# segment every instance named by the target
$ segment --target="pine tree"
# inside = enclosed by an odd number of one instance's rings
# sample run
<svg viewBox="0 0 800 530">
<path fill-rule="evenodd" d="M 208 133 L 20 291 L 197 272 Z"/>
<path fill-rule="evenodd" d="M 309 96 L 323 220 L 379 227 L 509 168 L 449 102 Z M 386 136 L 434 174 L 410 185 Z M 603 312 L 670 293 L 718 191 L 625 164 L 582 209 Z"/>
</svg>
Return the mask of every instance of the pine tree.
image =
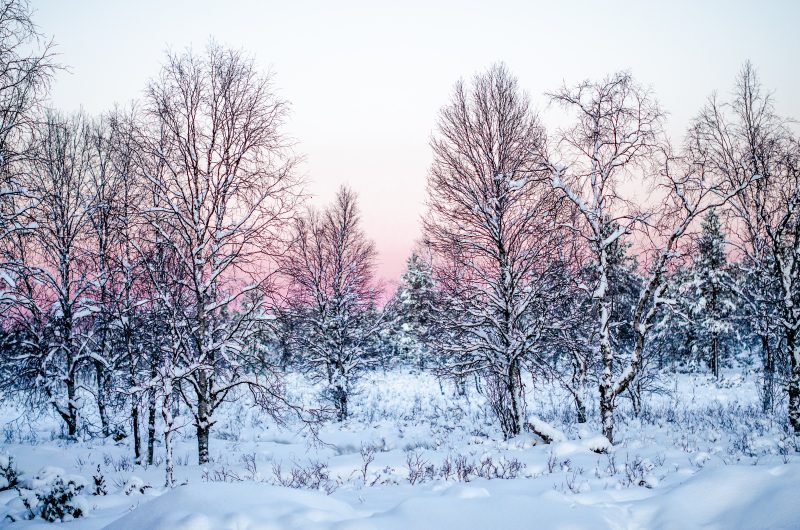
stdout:
<svg viewBox="0 0 800 530">
<path fill-rule="evenodd" d="M 430 263 L 414 251 L 407 261 L 406 270 L 401 277 L 400 284 L 394 296 L 387 305 L 390 340 L 394 343 L 397 353 L 415 363 L 420 369 L 424 369 L 430 354 L 429 344 L 433 333 L 433 308 L 435 293 L 435 286 Z"/>
<path fill-rule="evenodd" d="M 709 367 L 716 378 L 718 378 L 721 359 L 725 351 L 725 339 L 732 331 L 731 318 L 736 306 L 733 294 L 733 281 L 728 269 L 728 264 L 725 249 L 725 236 L 722 230 L 719 218 L 711 209 L 702 221 L 702 233 L 698 242 L 698 254 L 695 263 L 689 296 L 690 315 L 693 319 L 697 332 L 696 352 L 707 360 Z"/>
<path fill-rule="evenodd" d="M 631 323 L 633 314 L 641 287 L 641 279 L 637 273 L 638 262 L 635 256 L 628 253 L 632 243 L 623 238 L 617 238 L 608 246 L 609 285 L 608 290 L 612 301 L 610 326 L 612 330 L 611 337 L 612 343 L 618 351 L 632 351 L 635 339 Z M 610 222 L 605 227 L 605 233 L 607 238 L 619 228 L 618 223 Z"/>
</svg>

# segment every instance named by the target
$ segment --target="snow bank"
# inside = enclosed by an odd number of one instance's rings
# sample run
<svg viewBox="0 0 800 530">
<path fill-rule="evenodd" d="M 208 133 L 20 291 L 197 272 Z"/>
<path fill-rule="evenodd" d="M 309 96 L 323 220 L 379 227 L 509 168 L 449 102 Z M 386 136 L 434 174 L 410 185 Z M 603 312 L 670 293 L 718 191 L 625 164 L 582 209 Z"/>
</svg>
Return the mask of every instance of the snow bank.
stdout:
<svg viewBox="0 0 800 530">
<path fill-rule="evenodd" d="M 227 529 L 249 530 L 281 528 L 364 530 L 373 529 L 391 530 L 456 528 L 460 530 L 496 528 L 513 529 L 547 528 L 556 529 L 645 528 L 653 529 L 736 528 L 742 529 L 800 528 L 800 505 L 796 502 L 800 488 L 800 463 L 768 468 L 753 466 L 728 466 L 706 469 L 658 494 L 648 489 L 649 497 L 639 500 L 611 491 L 572 495 L 559 493 L 531 480 L 495 481 L 480 480 L 469 484 L 442 484 L 432 487 L 401 487 L 393 489 L 391 503 L 379 491 L 373 496 L 360 496 L 348 502 L 320 493 L 249 483 L 228 484 L 216 483 L 179 487 L 109 525 L 109 529 L 163 529 L 186 530 Z"/>
<path fill-rule="evenodd" d="M 224 530 L 295 529 L 329 528 L 339 521 L 363 516 L 347 504 L 320 493 L 279 487 L 256 483 L 208 483 L 182 486 L 170 491 L 109 525 L 107 529 L 194 530 Z"/>
<path fill-rule="evenodd" d="M 800 529 L 800 464 L 790 464 L 768 468 L 757 466 L 725 466 L 714 469 L 705 469 L 672 490 L 650 498 L 634 507 L 633 511 L 652 514 L 646 527 L 667 529 L 676 528 L 690 529 L 697 528 L 742 529 Z"/>
</svg>

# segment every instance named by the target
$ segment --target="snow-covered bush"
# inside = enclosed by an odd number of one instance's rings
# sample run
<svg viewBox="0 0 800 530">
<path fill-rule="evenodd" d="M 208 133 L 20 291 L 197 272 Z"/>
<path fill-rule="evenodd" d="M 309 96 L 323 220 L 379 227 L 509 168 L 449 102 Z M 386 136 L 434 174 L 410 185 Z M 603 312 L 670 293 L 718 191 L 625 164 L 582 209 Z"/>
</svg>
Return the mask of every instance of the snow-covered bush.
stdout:
<svg viewBox="0 0 800 530">
<path fill-rule="evenodd" d="M 25 508 L 24 512 L 8 516 L 12 520 L 41 518 L 49 522 L 66 521 L 83 516 L 87 511 L 86 503 L 80 495 L 86 484 L 85 479 L 77 475 L 66 475 L 63 469 L 54 467 L 45 467 L 32 478 L 22 482 L 18 488 L 20 502 Z"/>
<path fill-rule="evenodd" d="M 98 465 L 96 473 L 93 477 L 93 490 L 92 494 L 96 496 L 103 496 L 107 495 L 107 489 L 106 485 L 105 478 L 101 471 L 100 465 Z"/>
<path fill-rule="evenodd" d="M 125 495 L 140 494 L 144 494 L 151 486 L 147 484 L 140 478 L 136 476 L 131 476 L 125 484 L 122 489 L 122 490 Z"/>
<path fill-rule="evenodd" d="M 15 464 L 12 456 L 8 455 L 0 455 L 0 491 L 8 490 L 16 487 L 20 483 L 21 474 Z"/>
</svg>

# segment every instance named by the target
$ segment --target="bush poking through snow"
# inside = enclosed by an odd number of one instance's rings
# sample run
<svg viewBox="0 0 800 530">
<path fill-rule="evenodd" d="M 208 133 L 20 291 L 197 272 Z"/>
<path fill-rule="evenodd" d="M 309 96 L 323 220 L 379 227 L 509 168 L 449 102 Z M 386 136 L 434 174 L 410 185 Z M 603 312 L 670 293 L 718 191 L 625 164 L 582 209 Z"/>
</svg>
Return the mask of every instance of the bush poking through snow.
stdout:
<svg viewBox="0 0 800 530">
<path fill-rule="evenodd" d="M 281 465 L 278 461 L 273 463 L 273 471 L 274 483 L 281 486 L 298 489 L 303 489 L 320 490 L 329 495 L 335 491 L 340 485 L 339 481 L 331 478 L 329 468 L 327 463 L 316 461 L 309 461 L 308 467 L 295 466 L 290 469 L 288 475 L 283 474 Z"/>
<path fill-rule="evenodd" d="M 376 451 L 374 446 L 362 443 L 361 446 L 360 453 L 362 460 L 362 465 L 360 470 L 363 482 L 366 486 L 369 469 L 369 465 L 375 460 L 375 453 Z"/>
<path fill-rule="evenodd" d="M 42 493 L 37 493 L 36 496 L 39 501 L 39 515 L 44 519 L 50 522 L 58 520 L 62 521 L 69 520 L 83 516 L 83 509 L 75 502 L 75 498 L 85 486 L 73 480 L 69 479 L 65 482 L 62 477 L 56 477 L 53 481 L 49 490 Z"/>
<path fill-rule="evenodd" d="M 145 484 L 143 480 L 136 476 L 131 476 L 126 483 L 123 488 L 123 493 L 128 496 L 134 494 L 144 494 L 146 490 L 151 488 L 150 484 Z"/>
<path fill-rule="evenodd" d="M 625 468 L 625 486 L 630 486 L 632 485 L 650 488 L 658 484 L 657 479 L 650 474 L 655 466 L 649 459 L 637 455 L 631 460 L 626 457 Z"/>
<path fill-rule="evenodd" d="M 13 460 L 13 457 L 9 455 L 0 455 L 0 491 L 12 489 L 17 487 L 21 478 L 21 474 L 17 468 Z"/>
<path fill-rule="evenodd" d="M 488 480 L 497 479 L 516 479 L 525 468 L 525 464 L 514 458 L 501 458 L 495 461 L 490 455 L 486 455 L 476 462 L 468 460 L 466 456 L 460 454 L 454 458 L 448 455 L 443 461 L 439 468 L 423 459 L 420 452 L 407 452 L 406 457 L 406 465 L 408 472 L 408 482 L 412 485 L 437 478 L 446 481 L 453 479 L 459 482 L 469 482 L 475 478 L 483 478 Z"/>
<path fill-rule="evenodd" d="M 101 471 L 100 465 L 98 463 L 96 473 L 93 477 L 93 490 L 92 494 L 96 496 L 103 496 L 107 495 L 107 488 L 105 478 Z"/>
<path fill-rule="evenodd" d="M 406 453 L 406 464 L 408 472 L 408 482 L 412 485 L 414 485 L 425 480 L 429 467 L 429 462 L 423 458 L 421 452 L 417 451 L 410 451 Z"/>
<path fill-rule="evenodd" d="M 85 481 L 82 477 L 74 475 L 65 475 L 61 468 L 48 467 L 43 469 L 32 479 L 28 480 L 21 484 L 17 488 L 21 502 L 28 513 L 20 514 L 19 518 L 32 519 L 39 517 L 49 522 L 62 521 L 67 521 L 84 516 L 86 509 L 85 504 L 79 495 L 85 486 Z M 10 520 L 18 520 L 13 515 L 9 515 Z"/>
</svg>

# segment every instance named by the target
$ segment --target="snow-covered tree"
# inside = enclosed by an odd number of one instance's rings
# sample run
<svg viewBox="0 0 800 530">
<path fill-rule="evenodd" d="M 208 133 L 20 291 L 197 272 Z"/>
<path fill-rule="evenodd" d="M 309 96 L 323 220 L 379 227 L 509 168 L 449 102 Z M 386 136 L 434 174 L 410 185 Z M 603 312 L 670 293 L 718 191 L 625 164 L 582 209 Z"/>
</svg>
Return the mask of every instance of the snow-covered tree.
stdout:
<svg viewBox="0 0 800 530">
<path fill-rule="evenodd" d="M 394 295 L 384 309 L 390 339 L 400 357 L 415 364 L 421 369 L 425 369 L 426 363 L 430 365 L 432 353 L 430 347 L 434 331 L 434 310 L 436 293 L 431 266 L 418 252 L 413 252 L 407 261 L 405 270 L 401 276 L 399 285 Z"/>
<path fill-rule="evenodd" d="M 241 385 L 257 386 L 261 383 L 244 373 L 238 357 L 265 314 L 263 305 L 251 305 L 248 311 L 238 311 L 246 297 L 261 292 L 259 299 L 274 292 L 275 258 L 282 250 L 284 229 L 293 214 L 298 196 L 298 182 L 292 171 L 296 161 L 282 132 L 288 106 L 272 89 L 270 77 L 259 73 L 253 61 L 242 52 L 210 44 L 202 55 L 189 52 L 170 54 L 159 76 L 151 82 L 146 90 L 144 147 L 156 170 L 144 173 L 150 193 L 156 200 L 145 216 L 153 232 L 153 246 L 166 245 L 175 265 L 167 269 L 168 282 L 181 292 L 182 305 L 175 307 L 173 300 L 162 300 L 171 317 L 179 320 L 170 324 L 172 348 L 180 348 L 181 356 L 176 362 L 181 384 L 175 386 L 193 416 L 198 442 L 199 464 L 209 462 L 208 443 L 214 412 L 234 388 Z"/>
<path fill-rule="evenodd" d="M 787 386 L 789 399 L 788 416 L 793 430 L 800 434 L 800 345 L 797 340 L 800 327 L 800 142 L 785 120 L 776 113 L 771 96 L 762 89 L 751 63 L 746 63 L 736 81 L 733 100 L 722 103 L 713 95 L 695 120 L 691 130 L 694 150 L 709 160 L 714 173 L 724 178 L 728 187 L 740 187 L 753 180 L 730 204 L 730 211 L 738 228 L 735 244 L 746 254 L 742 263 L 751 278 L 761 278 L 762 289 L 746 293 L 746 304 L 770 321 L 770 308 L 774 308 L 783 335 L 782 340 L 790 365 L 790 374 Z M 774 371 L 774 363 L 769 360 L 771 349 L 766 338 L 765 369 Z M 762 336 L 767 337 L 765 327 Z"/>
<path fill-rule="evenodd" d="M 114 176 L 114 188 L 117 195 L 114 222 L 115 237 L 112 258 L 114 300 L 111 319 L 115 333 L 115 353 L 110 364 L 126 373 L 118 375 L 121 383 L 115 387 L 116 393 L 126 399 L 130 408 L 131 434 L 133 439 L 134 463 L 142 463 L 141 430 L 140 413 L 143 395 L 132 391 L 141 383 L 143 365 L 146 359 L 143 335 L 146 329 L 153 330 L 152 326 L 147 327 L 142 308 L 148 302 L 143 287 L 146 282 L 146 273 L 136 246 L 141 234 L 145 196 L 144 178 L 137 168 L 137 160 L 141 153 L 134 133 L 137 122 L 136 113 L 125 113 L 117 109 L 106 117 L 108 124 L 108 133 L 105 147 L 110 151 L 109 170 Z M 152 463 L 152 443 L 148 461 Z"/>
<path fill-rule="evenodd" d="M 718 215 L 712 209 L 704 218 L 702 224 L 702 232 L 698 241 L 695 262 L 688 285 L 685 287 L 683 295 L 687 298 L 688 317 L 691 323 L 694 346 L 693 353 L 705 359 L 715 377 L 719 378 L 720 359 L 726 344 L 726 338 L 733 331 L 732 318 L 736 307 L 734 295 L 734 282 L 729 272 L 725 244 L 725 238 Z"/>
<path fill-rule="evenodd" d="M 621 248 L 620 239 L 631 232 L 636 222 L 643 219 L 643 214 L 623 200 L 620 191 L 621 182 L 637 167 L 645 166 L 658 148 L 663 114 L 649 93 L 643 89 L 626 73 L 619 73 L 596 83 L 584 82 L 573 88 L 563 87 L 550 98 L 576 116 L 574 125 L 558 133 L 559 162 L 553 164 L 552 185 L 574 204 L 580 214 L 579 221 L 573 227 L 574 232 L 581 235 L 584 240 L 595 272 L 588 286 L 596 306 L 595 330 L 597 353 L 603 365 L 600 383 L 600 405 L 604 434 L 611 440 L 613 436 L 613 414 L 616 398 L 627 388 L 627 383 L 620 384 L 614 380 L 619 372 L 619 359 L 614 344 L 614 329 L 612 325 L 613 294 L 611 286 L 614 254 Z"/>
<path fill-rule="evenodd" d="M 348 417 L 348 400 L 355 379 L 373 360 L 369 354 L 371 343 L 378 339 L 381 323 L 375 305 L 379 292 L 374 276 L 376 253 L 374 243 L 362 232 L 356 196 L 349 188 L 341 187 L 332 205 L 321 211 L 311 209 L 301 218 L 296 221 L 291 245 L 283 259 L 283 269 L 290 283 L 288 296 L 290 307 L 296 311 L 294 318 L 298 324 L 295 337 L 304 351 L 304 358 L 314 369 L 317 376 L 327 381 L 330 396 L 340 422 Z"/>
<path fill-rule="evenodd" d="M 17 356 L 9 361 L 24 368 L 35 380 L 34 390 L 42 393 L 64 422 L 69 436 L 76 436 L 78 425 L 80 371 L 89 357 L 90 329 L 87 325 L 92 306 L 87 296 L 91 287 L 86 240 L 90 226 L 88 205 L 92 202 L 90 180 L 93 158 L 91 143 L 90 124 L 83 114 L 66 117 L 54 112 L 49 112 L 35 133 L 35 154 L 24 181 L 29 194 L 35 198 L 35 205 L 26 211 L 21 220 L 29 227 L 24 233 L 17 234 L 16 253 L 12 272 L 15 278 L 14 306 L 12 316 L 18 324 L 26 329 L 28 340 Z"/>
<path fill-rule="evenodd" d="M 15 232 L 26 227 L 20 218 L 35 202 L 35 198 L 28 193 L 22 179 L 29 158 L 30 136 L 37 120 L 37 110 L 46 94 L 52 77 L 57 68 L 54 58 L 53 44 L 41 34 L 32 19 L 32 8 L 27 0 L 1 0 L 0 5 L 0 125 L 0 207 L 0 251 L 5 239 Z M 0 304 L 3 300 L 4 280 L 2 274 L 3 258 L 0 254 Z"/>
<path fill-rule="evenodd" d="M 668 301 L 665 296 L 670 265 L 681 252 L 680 246 L 697 219 L 711 208 L 723 205 L 751 184 L 749 179 L 734 186 L 721 187 L 719 180 L 710 179 L 709 160 L 694 151 L 680 157 L 672 153 L 662 134 L 663 114 L 650 93 L 635 82 L 628 73 L 618 73 L 598 82 L 584 82 L 573 88 L 564 87 L 550 97 L 575 115 L 574 125 L 558 133 L 556 140 L 557 149 L 549 163 L 553 187 L 575 206 L 579 214 L 571 229 L 583 239 L 596 272 L 588 287 L 596 306 L 596 350 L 602 364 L 599 387 L 602 433 L 613 442 L 615 401 L 641 374 L 645 344 L 659 311 Z M 620 351 L 615 344 L 613 323 L 612 256 L 621 239 L 635 232 L 651 244 L 641 249 L 643 267 L 641 288 L 630 318 L 633 339 L 629 351 Z M 660 196 L 658 208 L 641 205 L 623 193 L 622 182 L 633 177 L 650 181 Z"/>
<path fill-rule="evenodd" d="M 87 235 L 87 262 L 92 279 L 86 295 L 91 301 L 92 323 L 91 340 L 87 348 L 95 374 L 95 398 L 103 436 L 109 436 L 111 428 L 109 414 L 111 390 L 115 373 L 121 362 L 122 349 L 116 348 L 116 312 L 118 281 L 116 266 L 119 237 L 123 235 L 119 225 L 120 208 L 126 207 L 121 203 L 125 198 L 124 191 L 112 164 L 111 131 L 101 120 L 90 128 L 89 147 L 94 155 L 88 178 L 91 200 L 86 204 L 90 229 Z"/>
<path fill-rule="evenodd" d="M 431 142 L 434 158 L 428 182 L 428 214 L 424 221 L 425 240 L 433 255 L 434 277 L 443 295 L 442 310 L 437 311 L 437 326 L 443 330 L 436 346 L 446 357 L 446 373 L 457 378 L 476 372 L 484 377 L 491 403 L 505 438 L 520 434 L 526 412 L 522 379 L 523 364 L 539 348 L 544 329 L 549 325 L 548 312 L 552 299 L 558 296 L 553 274 L 562 234 L 558 224 L 564 212 L 541 171 L 544 131 L 512 74 L 502 64 L 476 76 L 470 84 L 458 82 L 450 103 L 441 110 L 437 132 Z"/>
</svg>

